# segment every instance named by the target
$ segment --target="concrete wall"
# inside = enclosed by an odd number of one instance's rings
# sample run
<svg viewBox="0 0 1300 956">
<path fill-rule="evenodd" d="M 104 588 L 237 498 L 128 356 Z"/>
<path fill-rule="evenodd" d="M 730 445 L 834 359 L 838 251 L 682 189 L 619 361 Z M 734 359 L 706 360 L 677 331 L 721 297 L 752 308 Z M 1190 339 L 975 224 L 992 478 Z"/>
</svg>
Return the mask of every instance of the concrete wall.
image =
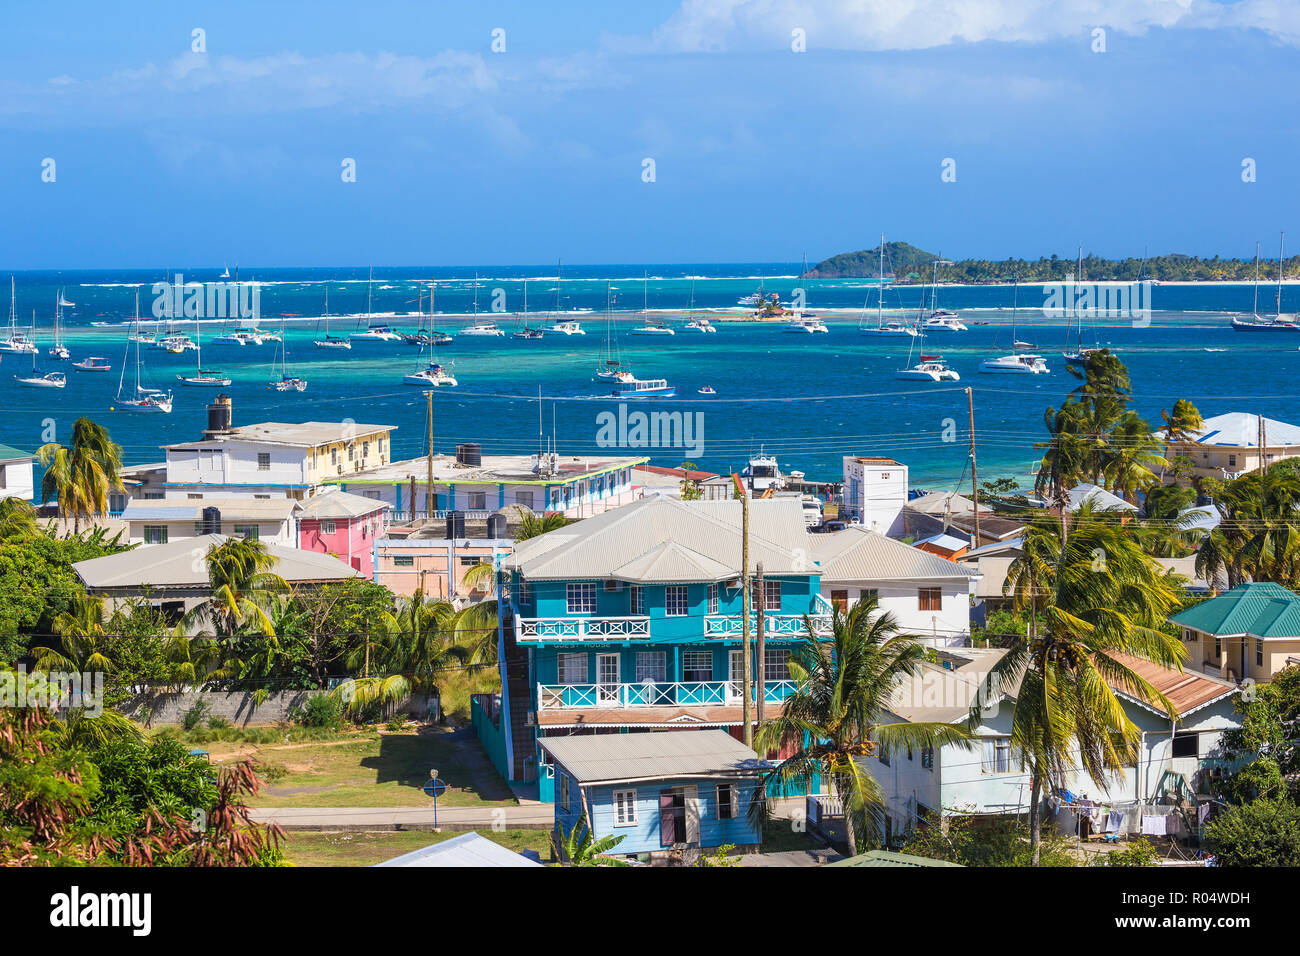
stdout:
<svg viewBox="0 0 1300 956">
<path fill-rule="evenodd" d="M 229 692 L 192 690 L 176 693 L 142 693 L 117 708 L 128 716 L 152 726 L 180 724 L 188 711 L 202 700 L 209 705 L 203 718 L 222 717 L 239 726 L 288 720 L 291 712 L 305 706 L 309 698 L 324 692 L 319 690 L 302 690 L 271 692 L 261 704 L 256 703 L 254 693 L 245 691 Z M 399 711 L 423 717 L 429 713 L 430 698 L 419 694 L 400 706 Z"/>
</svg>

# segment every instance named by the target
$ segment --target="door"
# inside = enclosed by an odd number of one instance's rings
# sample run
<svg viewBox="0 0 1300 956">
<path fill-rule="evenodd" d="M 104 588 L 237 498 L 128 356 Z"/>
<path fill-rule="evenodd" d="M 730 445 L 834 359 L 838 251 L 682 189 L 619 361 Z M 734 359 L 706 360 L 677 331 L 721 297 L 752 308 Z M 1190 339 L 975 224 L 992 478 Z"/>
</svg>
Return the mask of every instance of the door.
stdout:
<svg viewBox="0 0 1300 956">
<path fill-rule="evenodd" d="M 685 796 L 680 787 L 661 790 L 659 797 L 659 814 L 661 847 L 670 847 L 678 843 L 685 843 L 687 839 L 687 814 Z"/>
<path fill-rule="evenodd" d="M 597 653 L 596 660 L 597 698 L 599 703 L 610 704 L 618 704 L 620 695 L 620 655 L 616 653 Z"/>
<path fill-rule="evenodd" d="M 743 652 L 739 650 L 731 650 L 729 654 L 727 692 L 728 699 L 734 701 L 741 700 L 743 692 Z"/>
</svg>

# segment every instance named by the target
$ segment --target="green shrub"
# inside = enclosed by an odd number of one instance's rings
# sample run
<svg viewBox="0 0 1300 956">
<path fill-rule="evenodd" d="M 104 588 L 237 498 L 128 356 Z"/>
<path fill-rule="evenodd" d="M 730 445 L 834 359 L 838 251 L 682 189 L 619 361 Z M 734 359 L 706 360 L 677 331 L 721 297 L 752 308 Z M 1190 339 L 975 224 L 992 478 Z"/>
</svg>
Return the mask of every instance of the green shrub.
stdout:
<svg viewBox="0 0 1300 956">
<path fill-rule="evenodd" d="M 219 716 L 210 716 L 207 721 L 207 725 L 210 730 L 219 731 L 230 729 L 233 726 L 227 718 Z"/>
<path fill-rule="evenodd" d="M 296 710 L 293 716 L 296 722 L 304 727 L 315 728 L 341 729 L 344 723 L 342 703 L 335 697 L 324 694 L 318 694 L 307 699 L 305 706 Z"/>
<path fill-rule="evenodd" d="M 210 708 L 209 702 L 205 699 L 198 699 L 182 716 L 182 727 L 187 731 L 193 731 L 202 723 Z"/>
<path fill-rule="evenodd" d="M 1208 849 L 1217 856 L 1221 866 L 1295 867 L 1300 864 L 1300 807 L 1286 799 L 1259 799 L 1242 805 L 1232 807 L 1206 828 L 1205 841 Z"/>
</svg>

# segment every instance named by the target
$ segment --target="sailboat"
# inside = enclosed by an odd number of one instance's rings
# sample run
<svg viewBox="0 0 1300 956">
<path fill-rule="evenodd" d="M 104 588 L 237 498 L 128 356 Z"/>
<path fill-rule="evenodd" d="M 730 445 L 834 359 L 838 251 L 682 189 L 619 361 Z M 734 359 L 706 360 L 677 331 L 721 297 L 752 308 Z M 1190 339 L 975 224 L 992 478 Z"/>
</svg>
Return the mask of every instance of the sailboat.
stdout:
<svg viewBox="0 0 1300 956">
<path fill-rule="evenodd" d="M 560 315 L 560 285 L 562 269 L 562 261 L 557 266 L 557 280 L 555 295 L 554 313 L 551 321 L 540 329 L 546 335 L 562 335 L 566 336 L 579 335 L 585 335 L 585 331 L 578 321 L 562 319 Z"/>
<path fill-rule="evenodd" d="M 195 387 L 225 387 L 231 385 L 231 379 L 218 372 L 203 369 L 201 359 L 201 327 L 199 322 L 196 318 L 196 334 L 195 338 L 196 360 L 196 371 L 194 375 L 190 376 L 177 375 L 178 381 L 183 385 Z"/>
<path fill-rule="evenodd" d="M 420 369 L 418 360 L 416 370 L 403 376 L 403 384 L 427 387 L 456 387 L 458 382 L 437 359 L 436 349 L 437 335 L 432 328 L 433 315 L 432 311 L 433 295 L 431 290 L 431 309 L 430 320 L 431 324 L 429 350 L 430 354 L 428 364 Z M 425 346 L 421 344 L 420 355 L 423 356 Z M 442 337 L 450 340 L 449 336 Z"/>
<path fill-rule="evenodd" d="M 968 327 L 960 321 L 959 314 L 953 311 L 938 308 L 937 299 L 937 292 L 940 266 L 946 262 L 940 257 L 934 261 L 934 273 L 931 291 L 931 314 L 920 324 L 924 329 L 930 331 L 947 331 L 952 332 L 967 331 Z"/>
<path fill-rule="evenodd" d="M 62 308 L 75 305 L 66 301 L 61 289 L 56 298 L 56 306 L 53 329 L 54 341 L 46 353 L 52 358 L 59 360 L 69 360 L 71 356 L 68 348 L 62 342 Z"/>
<path fill-rule="evenodd" d="M 859 329 L 860 334 L 875 336 L 905 336 L 914 337 L 918 334 L 916 328 L 911 324 L 895 321 L 885 322 L 883 318 L 883 301 L 885 285 L 884 255 L 885 249 L 885 239 L 882 233 L 880 240 L 878 276 L 878 306 L 877 323 L 874 327 L 860 324 Z M 864 316 L 866 308 L 866 303 L 864 303 Z"/>
<path fill-rule="evenodd" d="M 325 333 L 323 338 L 314 341 L 315 347 L 325 349 L 336 349 L 351 350 L 351 344 L 348 339 L 338 336 L 331 335 L 329 331 L 330 325 L 330 317 L 328 309 L 328 284 L 326 284 L 325 293 L 325 300 L 323 318 L 325 326 Z"/>
<path fill-rule="evenodd" d="M 486 318 L 480 319 L 478 313 L 478 276 L 475 272 L 473 291 L 473 318 L 469 326 L 460 331 L 462 336 L 496 337 L 503 337 L 505 334 L 504 330 L 500 329 L 495 322 Z"/>
<path fill-rule="evenodd" d="M 983 373 L 1026 374 L 1043 374 L 1051 372 L 1041 355 L 1018 351 L 1022 344 L 1016 337 L 1016 322 L 1018 314 L 1018 273 L 1013 283 L 1012 354 L 988 358 L 982 361 L 979 370 Z"/>
<path fill-rule="evenodd" d="M 948 367 L 939 354 L 929 355 L 924 353 L 926 323 L 921 322 L 918 314 L 919 335 L 909 344 L 908 365 L 895 373 L 896 378 L 911 380 L 926 380 L 934 382 L 949 381 L 960 381 L 960 376 L 956 371 Z M 920 362 L 914 366 L 910 365 L 913 347 L 919 346 Z"/>
<path fill-rule="evenodd" d="M 225 279 L 230 277 L 230 273 L 227 265 L 223 264 L 223 271 L 220 276 L 220 278 Z"/>
<path fill-rule="evenodd" d="M 280 367 L 281 375 L 278 380 L 272 380 L 268 386 L 279 392 L 303 392 L 307 386 L 306 380 L 301 378 L 289 375 L 287 369 L 287 342 L 284 337 L 284 324 L 282 318 L 279 343 Z"/>
<path fill-rule="evenodd" d="M 66 384 L 66 375 L 61 372 L 50 372 L 43 375 L 37 375 L 37 351 L 32 351 L 32 370 L 30 376 L 14 376 L 15 380 L 21 385 L 28 387 L 57 388 L 63 388 Z M 33 334 L 35 330 L 35 315 L 33 311 Z"/>
<path fill-rule="evenodd" d="M 605 338 L 601 351 L 597 369 L 593 378 L 599 381 L 630 383 L 636 380 L 630 368 L 623 363 L 618 345 L 617 329 L 612 315 L 612 290 L 611 283 L 607 281 L 606 316 Z"/>
<path fill-rule="evenodd" d="M 527 300 L 527 278 L 523 282 L 523 300 L 522 325 L 511 334 L 511 338 L 527 340 L 539 340 L 545 337 L 540 329 L 530 327 L 528 323 Z"/>
<path fill-rule="evenodd" d="M 682 328 L 683 332 L 716 333 L 716 329 L 707 317 L 699 316 L 694 313 L 694 282 L 692 282 L 689 307 L 690 317 Z M 643 287 L 643 311 L 648 311 L 648 291 Z M 642 281 L 648 283 L 648 277 Z"/>
<path fill-rule="evenodd" d="M 1083 318 L 1078 309 L 1071 305 L 1071 312 L 1075 313 L 1075 327 L 1077 335 L 1077 343 L 1074 349 L 1069 349 L 1069 337 L 1070 325 L 1067 317 L 1066 342 L 1066 350 L 1063 354 L 1067 364 L 1077 366 L 1086 365 L 1090 355 L 1102 350 L 1098 347 L 1085 347 L 1082 343 L 1083 336 L 1082 332 Z M 1082 251 L 1079 245 L 1077 255 L 1075 279 L 1076 290 L 1082 283 Z M 1073 296 L 1071 302 L 1078 300 Z"/>
<path fill-rule="evenodd" d="M 368 324 L 366 329 L 350 333 L 349 338 L 353 344 L 364 343 L 376 343 L 381 344 L 402 341 L 402 336 L 392 330 L 387 323 L 375 322 L 372 307 L 373 268 L 371 268 L 368 282 L 366 316 Z"/>
<path fill-rule="evenodd" d="M 120 377 L 115 409 L 123 411 L 159 413 L 170 413 L 172 409 L 172 395 L 170 391 L 165 392 L 155 389 L 142 387 L 140 379 L 141 366 L 140 351 L 140 337 L 138 333 L 139 317 L 138 311 L 139 295 L 137 290 L 134 327 L 138 330 L 136 335 L 128 337 L 127 348 Z M 129 358 L 129 350 L 133 341 L 135 346 L 135 386 L 131 397 L 124 397 L 123 392 L 126 364 Z"/>
<path fill-rule="evenodd" d="M 1288 331 L 1293 332 L 1299 330 L 1295 316 L 1283 316 L 1280 311 L 1283 276 L 1284 250 L 1284 232 L 1280 239 L 1280 245 L 1275 317 L 1261 317 L 1258 313 L 1258 279 L 1259 253 L 1257 244 L 1255 291 L 1255 305 L 1252 315 L 1248 318 L 1234 316 L 1231 322 L 1232 329 L 1243 331 Z"/>
<path fill-rule="evenodd" d="M 4 352 L 16 354 L 36 354 L 40 351 L 27 334 L 18 330 L 16 326 L 16 296 L 14 278 L 11 274 L 11 304 L 9 316 L 9 331 L 7 337 L 0 339 L 0 352 Z"/>
<path fill-rule="evenodd" d="M 60 288 L 57 305 L 62 308 L 73 308 L 76 304 L 66 299 L 61 288 Z"/>
</svg>

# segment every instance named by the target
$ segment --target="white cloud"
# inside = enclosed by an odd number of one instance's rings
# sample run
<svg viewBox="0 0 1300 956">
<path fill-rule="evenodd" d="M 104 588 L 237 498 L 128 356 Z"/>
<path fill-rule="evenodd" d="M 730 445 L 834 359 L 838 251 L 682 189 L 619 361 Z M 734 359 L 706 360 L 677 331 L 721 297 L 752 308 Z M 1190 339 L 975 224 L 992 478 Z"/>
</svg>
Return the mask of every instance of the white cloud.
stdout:
<svg viewBox="0 0 1300 956">
<path fill-rule="evenodd" d="M 1257 28 L 1287 43 L 1300 43 L 1300 6 L 1289 0 L 1244 0 L 1230 5 L 1206 0 L 684 0 L 679 9 L 653 33 L 653 46 L 662 50 L 704 52 L 789 47 L 792 29 L 806 30 L 808 49 L 909 50 L 985 41 L 1037 43 L 1075 36 L 1086 42 L 1095 26 L 1128 34 L 1141 34 L 1152 28 Z"/>
</svg>

